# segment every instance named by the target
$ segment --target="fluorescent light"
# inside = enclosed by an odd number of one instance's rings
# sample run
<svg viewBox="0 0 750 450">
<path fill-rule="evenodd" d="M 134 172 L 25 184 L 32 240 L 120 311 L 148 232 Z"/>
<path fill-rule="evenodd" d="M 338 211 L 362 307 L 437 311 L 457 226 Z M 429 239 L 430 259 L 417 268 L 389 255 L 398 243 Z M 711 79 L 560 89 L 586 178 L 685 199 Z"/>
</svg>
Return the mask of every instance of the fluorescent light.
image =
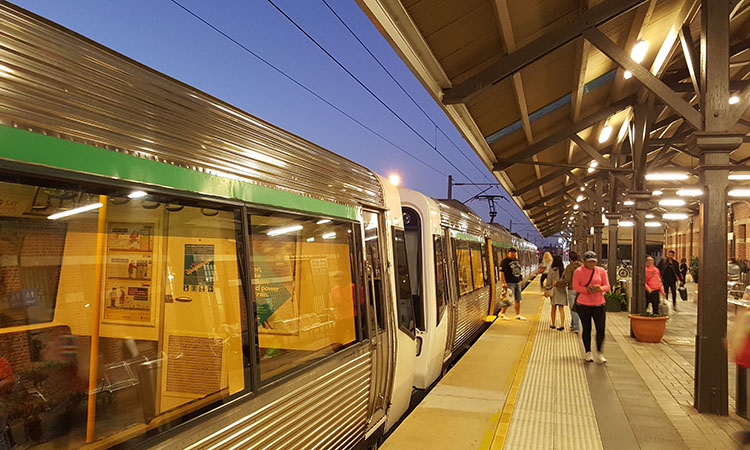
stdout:
<svg viewBox="0 0 750 450">
<path fill-rule="evenodd" d="M 612 133 L 612 126 L 610 125 L 606 125 L 601 131 L 598 140 L 599 143 L 603 143 L 607 142 L 610 138 Z"/>
<path fill-rule="evenodd" d="M 684 220 L 688 218 L 688 215 L 685 213 L 666 213 L 661 216 L 665 220 Z"/>
<path fill-rule="evenodd" d="M 728 196 L 735 197 L 750 197 L 750 189 L 733 189 L 728 192 Z"/>
<path fill-rule="evenodd" d="M 389 182 L 394 186 L 398 186 L 400 183 L 400 176 L 397 174 L 391 174 L 389 177 Z"/>
<path fill-rule="evenodd" d="M 623 74 L 624 79 L 630 79 L 632 76 L 632 72 L 631 72 L 628 70 L 626 70 Z"/>
<path fill-rule="evenodd" d="M 53 214 L 47 217 L 50 220 L 55 220 L 66 217 L 85 212 L 97 209 L 102 207 L 104 205 L 101 203 L 96 203 L 88 205 L 62 212 Z"/>
<path fill-rule="evenodd" d="M 654 190 L 652 193 L 653 196 L 659 196 L 663 195 L 663 192 L 660 190 Z"/>
<path fill-rule="evenodd" d="M 685 196 L 690 197 L 694 197 L 701 196 L 703 193 L 701 189 L 697 189 L 694 188 L 690 189 L 681 189 L 676 192 L 678 196 L 685 197 Z"/>
<path fill-rule="evenodd" d="M 580 202 L 585 199 L 585 196 L 581 195 L 580 195 L 576 198 L 576 202 Z"/>
<path fill-rule="evenodd" d="M 626 206 L 632 206 L 634 205 L 634 201 L 630 200 L 627 200 L 623 202 L 623 205 Z"/>
<path fill-rule="evenodd" d="M 315 238 L 313 237 L 309 237 L 311 238 L 307 238 L 306 241 L 307 242 L 314 242 Z"/>
<path fill-rule="evenodd" d="M 646 214 L 645 217 L 647 219 L 652 219 L 656 217 L 652 214 Z"/>
<path fill-rule="evenodd" d="M 627 221 L 620 221 L 618 225 L 618 226 L 623 227 L 633 227 L 634 225 L 635 224 L 631 221 L 625 220 Z"/>
<path fill-rule="evenodd" d="M 271 237 L 285 234 L 290 233 L 304 229 L 302 225 L 293 225 L 295 226 L 291 226 L 273 229 L 268 231 L 267 235 Z"/>
<path fill-rule="evenodd" d="M 598 165 L 598 161 L 594 160 L 592 160 L 591 162 L 590 160 L 589 166 L 592 167 L 597 167 Z"/>
<path fill-rule="evenodd" d="M 579 205 L 577 204 L 576 203 L 573 207 L 573 210 L 577 210 L 579 209 Z"/>
<path fill-rule="evenodd" d="M 641 63 L 645 58 L 646 54 L 648 50 L 648 42 L 641 40 L 636 43 L 631 51 L 631 58 L 637 63 Z"/>
<path fill-rule="evenodd" d="M 138 190 L 131 192 L 128 196 L 129 198 L 134 199 L 140 198 L 144 197 L 148 195 L 147 192 Z"/>
<path fill-rule="evenodd" d="M 729 180 L 733 180 L 742 181 L 750 180 L 750 173 L 738 173 L 734 174 L 730 174 L 728 177 Z"/>
<path fill-rule="evenodd" d="M 739 96 L 735 95 L 731 95 L 729 99 L 729 104 L 732 105 L 739 103 L 740 99 Z"/>
<path fill-rule="evenodd" d="M 373 240 L 378 238 L 378 236 L 376 235 L 374 236 L 368 237 L 364 240 L 365 242 Z"/>
<path fill-rule="evenodd" d="M 585 188 L 584 187 L 580 187 L 580 191 L 583 191 L 581 192 L 585 191 Z"/>
<path fill-rule="evenodd" d="M 688 179 L 689 175 L 683 172 L 664 172 L 662 173 L 650 173 L 645 175 L 646 180 L 659 181 L 679 181 Z"/>
<path fill-rule="evenodd" d="M 646 221 L 645 226 L 651 228 L 661 227 L 662 224 L 659 222 L 655 222 L 655 221 L 653 222 L 647 222 Z"/>
<path fill-rule="evenodd" d="M 319 225 L 330 223 L 331 223 L 331 220 L 329 219 L 322 219 L 318 221 L 315 223 Z"/>
<path fill-rule="evenodd" d="M 336 232 L 328 232 L 330 233 L 326 233 L 321 236 L 324 240 L 336 238 Z"/>
<path fill-rule="evenodd" d="M 684 200 L 680 199 L 664 199 L 659 201 L 659 205 L 662 206 L 683 206 L 687 203 Z"/>
</svg>

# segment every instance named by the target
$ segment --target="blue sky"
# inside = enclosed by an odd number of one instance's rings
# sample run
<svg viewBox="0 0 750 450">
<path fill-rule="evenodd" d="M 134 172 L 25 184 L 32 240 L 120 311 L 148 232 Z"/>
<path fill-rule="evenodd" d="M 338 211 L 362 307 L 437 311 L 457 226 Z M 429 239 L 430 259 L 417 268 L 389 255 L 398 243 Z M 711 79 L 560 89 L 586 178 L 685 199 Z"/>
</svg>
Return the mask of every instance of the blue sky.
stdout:
<svg viewBox="0 0 750 450">
<path fill-rule="evenodd" d="M 421 164 L 316 98 L 168 0 L 75 0 L 22 0 L 15 3 L 155 69 L 206 92 L 382 174 L 399 173 L 403 185 L 437 198 L 445 198 L 447 191 L 447 174 L 453 174 L 455 181 L 468 181 L 462 175 L 339 67 L 266 0 L 208 2 L 196 0 L 178 0 L 183 5 L 327 100 L 436 169 Z M 447 140 L 366 52 L 321 0 L 273 0 L 278 5 L 404 120 L 449 159 L 474 182 L 495 181 L 457 130 L 353 0 L 327 0 L 331 6 L 460 150 Z M 513 220 L 513 229 L 532 238 L 539 235 L 513 202 L 500 199 L 498 221 L 506 226 Z M 460 200 L 466 200 L 478 192 L 477 188 L 456 187 L 453 195 Z M 488 221 L 486 201 L 473 201 L 467 204 Z M 494 187 L 489 193 L 506 194 Z"/>
</svg>

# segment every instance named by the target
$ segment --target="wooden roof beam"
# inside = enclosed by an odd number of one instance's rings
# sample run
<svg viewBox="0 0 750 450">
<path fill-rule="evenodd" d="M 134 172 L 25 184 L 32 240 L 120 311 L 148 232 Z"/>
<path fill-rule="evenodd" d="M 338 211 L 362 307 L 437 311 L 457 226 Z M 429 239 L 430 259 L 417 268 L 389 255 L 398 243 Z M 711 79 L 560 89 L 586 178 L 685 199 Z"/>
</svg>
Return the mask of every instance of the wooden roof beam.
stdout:
<svg viewBox="0 0 750 450">
<path fill-rule="evenodd" d="M 663 82 L 642 66 L 634 61 L 627 53 L 613 42 L 603 33 L 595 28 L 590 28 L 584 31 L 584 35 L 590 42 L 607 56 L 625 69 L 630 71 L 645 87 L 679 114 L 691 125 L 697 130 L 703 130 L 703 115 L 673 91 Z"/>
<path fill-rule="evenodd" d="M 600 25 L 618 16 L 643 3 L 648 0 L 605 0 L 597 5 L 580 14 L 565 17 L 549 26 L 545 34 L 518 50 L 505 56 L 487 68 L 463 82 L 449 89 L 443 91 L 443 104 L 449 104 L 464 103 L 470 98 L 485 89 L 504 79 L 578 37 L 588 28 Z"/>
<path fill-rule="evenodd" d="M 636 95 L 631 95 L 615 103 L 604 109 L 592 114 L 581 120 L 559 131 L 512 155 L 513 159 L 516 159 L 522 162 L 543 151 L 551 146 L 568 138 L 573 134 L 588 128 L 635 103 L 636 99 Z M 507 164 L 495 164 L 494 170 L 503 170 L 508 167 L 512 166 L 516 162 L 511 162 Z"/>
</svg>

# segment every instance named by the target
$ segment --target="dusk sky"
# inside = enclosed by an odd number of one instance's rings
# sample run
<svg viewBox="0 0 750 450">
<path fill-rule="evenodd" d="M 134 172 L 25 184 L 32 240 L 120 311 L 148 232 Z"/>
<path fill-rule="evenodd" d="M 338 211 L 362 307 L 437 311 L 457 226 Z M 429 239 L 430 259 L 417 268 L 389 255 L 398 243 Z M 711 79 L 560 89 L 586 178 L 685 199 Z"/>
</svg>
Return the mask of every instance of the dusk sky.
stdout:
<svg viewBox="0 0 750 450">
<path fill-rule="evenodd" d="M 15 3 L 157 70 L 206 92 L 382 174 L 399 173 L 404 186 L 437 198 L 446 198 L 448 173 L 458 182 L 469 181 L 343 70 L 266 0 L 209 2 L 196 0 L 177 0 L 184 6 L 328 101 L 429 165 L 422 164 L 334 109 L 185 11 L 170 0 L 75 0 L 20 0 Z M 330 5 L 458 148 L 445 138 L 339 21 L 321 0 L 274 0 L 274 2 L 426 140 L 432 143 L 474 182 L 489 182 L 495 180 L 453 125 L 353 0 L 327 0 Z M 513 220 L 513 230 L 544 243 L 513 201 L 499 200 L 498 222 L 506 226 Z M 454 197 L 463 201 L 478 193 L 480 188 L 455 187 Z M 489 219 L 485 200 L 475 200 L 467 204 L 485 219 Z M 487 193 L 506 194 L 501 188 L 494 188 Z"/>
</svg>

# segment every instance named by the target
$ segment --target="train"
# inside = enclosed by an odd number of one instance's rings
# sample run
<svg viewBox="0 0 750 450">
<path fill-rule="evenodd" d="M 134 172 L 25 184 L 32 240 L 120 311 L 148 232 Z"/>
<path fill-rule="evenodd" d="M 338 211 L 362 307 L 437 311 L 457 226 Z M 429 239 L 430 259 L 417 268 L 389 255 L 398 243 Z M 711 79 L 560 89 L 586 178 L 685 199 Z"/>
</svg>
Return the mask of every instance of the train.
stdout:
<svg viewBox="0 0 750 450">
<path fill-rule="evenodd" d="M 498 266 L 510 247 L 518 248 L 526 283 L 537 273 L 537 247 L 499 225 L 485 223 L 465 205 L 397 187 L 370 170 L 12 4 L 0 3 L 0 376 L 0 448 L 54 447 L 59 448 L 372 448 L 402 419 L 416 391 L 430 388 L 486 326 L 487 317 L 496 313 L 500 289 Z"/>
</svg>

